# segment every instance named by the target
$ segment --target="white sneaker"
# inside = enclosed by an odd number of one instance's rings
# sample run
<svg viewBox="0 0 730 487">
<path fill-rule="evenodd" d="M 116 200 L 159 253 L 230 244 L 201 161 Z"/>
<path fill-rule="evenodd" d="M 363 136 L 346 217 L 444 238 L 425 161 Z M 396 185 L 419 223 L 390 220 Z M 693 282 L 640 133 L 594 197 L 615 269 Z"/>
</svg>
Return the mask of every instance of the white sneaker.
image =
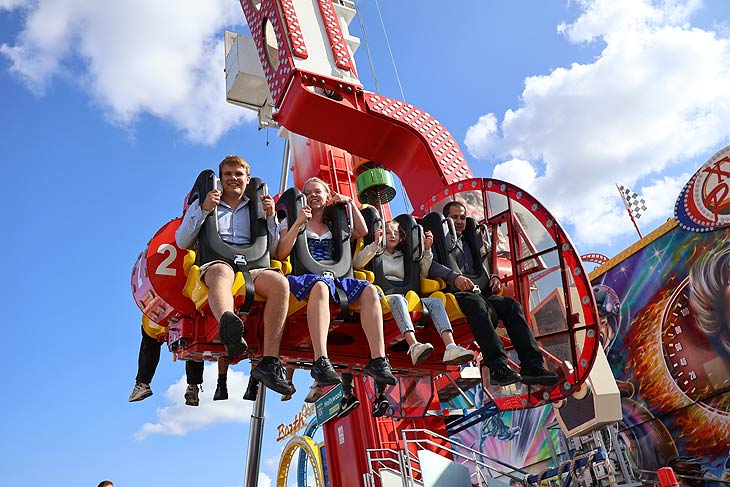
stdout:
<svg viewBox="0 0 730 487">
<path fill-rule="evenodd" d="M 129 402 L 133 402 L 140 401 L 154 394 L 151 389 L 149 384 L 140 383 L 136 383 L 132 392 L 129 397 Z"/>
<path fill-rule="evenodd" d="M 434 347 L 429 343 L 416 343 L 410 347 L 408 353 L 411 357 L 413 365 L 417 365 L 423 363 L 430 355 L 433 351 Z"/>
<path fill-rule="evenodd" d="M 475 356 L 474 352 L 458 345 L 446 350 L 443 357 L 443 363 L 447 365 L 457 365 L 469 362 L 473 360 Z"/>
</svg>

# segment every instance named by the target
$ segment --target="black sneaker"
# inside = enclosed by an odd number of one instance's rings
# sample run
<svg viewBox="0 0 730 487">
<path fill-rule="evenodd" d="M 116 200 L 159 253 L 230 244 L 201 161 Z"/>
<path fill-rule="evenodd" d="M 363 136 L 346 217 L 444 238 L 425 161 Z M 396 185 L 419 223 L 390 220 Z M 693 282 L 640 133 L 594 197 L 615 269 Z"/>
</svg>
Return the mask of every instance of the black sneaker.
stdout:
<svg viewBox="0 0 730 487">
<path fill-rule="evenodd" d="M 397 383 L 397 379 L 393 375 L 388 361 L 386 357 L 379 357 L 370 360 L 363 370 L 364 374 L 374 378 L 377 383 L 385 385 L 394 385 Z"/>
<path fill-rule="evenodd" d="M 261 362 L 251 370 L 251 377 L 255 379 L 270 389 L 280 394 L 285 395 L 291 393 L 291 388 L 285 378 L 284 368 L 279 360 L 277 359 L 273 362 Z"/>
<path fill-rule="evenodd" d="M 360 406 L 359 400 L 353 395 L 347 395 L 349 396 L 344 396 L 341 402 L 341 408 L 337 416 L 339 418 L 343 418 L 347 416 L 355 409 Z"/>
<path fill-rule="evenodd" d="M 493 385 L 506 386 L 521 381 L 522 377 L 511 369 L 506 363 L 500 363 L 490 368 L 490 384 Z"/>
<path fill-rule="evenodd" d="M 337 373 L 335 371 L 331 363 L 327 357 L 322 356 L 315 361 L 311 369 L 310 374 L 315 381 L 321 386 L 340 384 L 341 380 Z"/>
<path fill-rule="evenodd" d="M 189 384 L 184 395 L 185 400 L 185 404 L 189 406 L 199 406 L 199 385 Z"/>
<path fill-rule="evenodd" d="M 219 338 L 224 345 L 227 353 L 230 359 L 234 359 L 246 353 L 247 349 L 247 343 L 243 337 L 245 333 L 245 327 L 241 319 L 232 312 L 228 311 L 222 315 L 219 325 Z"/>
<path fill-rule="evenodd" d="M 256 401 L 259 389 L 259 381 L 252 377 L 249 377 L 249 379 L 246 390 L 243 396 L 243 400 L 252 401 Z"/>
<path fill-rule="evenodd" d="M 389 406 L 389 404 L 386 395 L 378 395 L 373 403 L 373 407 L 372 416 L 375 417 L 380 417 L 384 416 Z"/>
<path fill-rule="evenodd" d="M 558 376 L 557 374 L 546 369 L 542 363 L 530 366 L 522 366 L 520 371 L 522 378 L 522 383 L 530 385 L 544 385 L 546 386 L 558 384 Z"/>
<path fill-rule="evenodd" d="M 218 382 L 213 398 L 213 401 L 226 400 L 228 399 L 228 395 L 227 384 L 225 383 Z"/>
<path fill-rule="evenodd" d="M 348 372 L 343 372 L 341 375 L 342 386 L 343 392 L 345 396 L 351 395 L 354 393 L 353 382 L 354 378 L 352 373 Z"/>
</svg>

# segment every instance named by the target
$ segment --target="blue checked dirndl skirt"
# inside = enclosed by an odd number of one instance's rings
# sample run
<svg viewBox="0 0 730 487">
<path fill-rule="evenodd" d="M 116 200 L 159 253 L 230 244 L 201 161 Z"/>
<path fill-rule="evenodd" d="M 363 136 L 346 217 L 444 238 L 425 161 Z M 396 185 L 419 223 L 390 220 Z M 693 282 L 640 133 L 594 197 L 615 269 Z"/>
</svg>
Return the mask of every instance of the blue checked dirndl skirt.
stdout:
<svg viewBox="0 0 730 487">
<path fill-rule="evenodd" d="M 307 298 L 311 289 L 317 281 L 323 281 L 328 287 L 331 295 L 335 303 L 339 304 L 340 302 L 335 289 L 335 285 L 344 291 L 349 302 L 356 300 L 362 292 L 370 283 L 369 281 L 347 277 L 341 278 L 333 278 L 324 276 L 317 274 L 305 274 L 298 276 L 287 275 L 289 283 L 291 293 L 300 301 Z"/>
</svg>

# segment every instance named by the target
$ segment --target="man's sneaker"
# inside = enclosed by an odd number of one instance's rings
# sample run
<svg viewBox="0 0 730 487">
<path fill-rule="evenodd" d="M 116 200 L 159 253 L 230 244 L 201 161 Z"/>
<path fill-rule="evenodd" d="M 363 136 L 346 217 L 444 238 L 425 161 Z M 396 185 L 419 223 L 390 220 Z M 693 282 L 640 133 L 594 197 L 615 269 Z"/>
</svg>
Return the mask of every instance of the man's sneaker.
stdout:
<svg viewBox="0 0 730 487">
<path fill-rule="evenodd" d="M 149 384 L 146 384 L 137 382 L 134 387 L 132 392 L 129 397 L 129 402 L 135 402 L 143 400 L 153 394 Z"/>
<path fill-rule="evenodd" d="M 337 416 L 339 418 L 343 418 L 347 416 L 355 409 L 360 406 L 359 400 L 353 395 L 344 396 L 341 402 L 341 408 Z"/>
<path fill-rule="evenodd" d="M 348 395 L 352 395 L 354 392 L 353 382 L 354 378 L 352 372 L 344 372 L 341 374 L 342 386 L 343 393 L 346 397 Z"/>
<path fill-rule="evenodd" d="M 233 359 L 242 355 L 247 351 L 247 343 L 243 337 L 245 333 L 245 327 L 241 319 L 232 312 L 228 311 L 222 315 L 219 325 L 219 338 L 224 345 L 229 358 Z"/>
<path fill-rule="evenodd" d="M 225 383 L 218 382 L 213 398 L 213 401 L 226 400 L 228 399 L 228 395 L 227 384 Z"/>
<path fill-rule="evenodd" d="M 370 360 L 366 366 L 362 369 L 364 374 L 374 378 L 377 383 L 384 385 L 394 385 L 397 383 L 397 379 L 393 375 L 388 361 L 386 357 L 379 357 Z"/>
<path fill-rule="evenodd" d="M 321 386 L 320 386 L 315 382 L 310 388 L 309 392 L 305 398 L 303 402 L 310 403 L 315 403 L 317 399 L 318 399 L 323 395 L 323 391 Z"/>
<path fill-rule="evenodd" d="M 522 380 L 521 376 L 515 372 L 505 363 L 498 363 L 498 364 L 490 368 L 490 384 L 493 385 L 506 386 L 518 382 Z"/>
<path fill-rule="evenodd" d="M 285 378 L 284 368 L 278 359 L 274 362 L 259 362 L 259 364 L 251 370 L 251 377 L 257 380 L 268 388 L 282 395 L 288 394 L 292 391 L 289 385 Z"/>
<path fill-rule="evenodd" d="M 252 377 L 249 377 L 248 383 L 245 391 L 243 396 L 243 400 L 251 401 L 255 401 L 257 398 L 260 384 L 259 381 Z"/>
<path fill-rule="evenodd" d="M 422 363 L 432 354 L 434 347 L 429 343 L 416 343 L 409 348 L 408 353 L 411 357 L 412 362 L 415 366 Z"/>
<path fill-rule="evenodd" d="M 444 354 L 443 359 L 443 363 L 447 365 L 458 365 L 473 361 L 475 354 L 474 352 L 463 347 L 457 345 L 457 346 L 447 349 Z"/>
<path fill-rule="evenodd" d="M 322 356 L 315 361 L 311 369 L 310 374 L 320 386 L 333 385 L 341 383 L 341 379 L 335 371 L 331 363 L 327 357 Z"/>
<path fill-rule="evenodd" d="M 530 385 L 543 385 L 547 386 L 557 384 L 558 382 L 558 378 L 557 374 L 548 370 L 541 363 L 530 366 L 522 366 L 520 373 L 522 377 L 522 383 Z"/>
<path fill-rule="evenodd" d="M 385 395 L 378 395 L 373 403 L 373 407 L 372 416 L 375 417 L 380 417 L 384 416 L 389 406 L 389 403 Z"/>
<path fill-rule="evenodd" d="M 189 384 L 187 387 L 184 397 L 185 399 L 185 404 L 189 406 L 199 406 L 199 385 Z"/>
<path fill-rule="evenodd" d="M 296 389 L 292 381 L 287 381 L 288 384 L 290 388 L 290 392 L 281 396 L 281 401 L 288 401 L 292 398 L 296 391 Z"/>
</svg>

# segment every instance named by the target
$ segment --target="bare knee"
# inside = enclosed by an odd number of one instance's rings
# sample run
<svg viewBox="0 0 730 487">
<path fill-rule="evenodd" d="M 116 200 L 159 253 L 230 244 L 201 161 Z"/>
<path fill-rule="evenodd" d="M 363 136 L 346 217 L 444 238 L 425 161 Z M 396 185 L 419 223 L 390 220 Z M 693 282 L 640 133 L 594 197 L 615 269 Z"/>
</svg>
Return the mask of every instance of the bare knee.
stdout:
<svg viewBox="0 0 730 487">
<path fill-rule="evenodd" d="M 289 292 L 289 285 L 288 281 L 284 275 L 276 271 L 266 270 L 261 273 L 255 280 L 255 292 L 268 299 L 285 299 Z"/>
<path fill-rule="evenodd" d="M 376 287 L 370 283 L 363 291 L 360 297 L 360 304 L 367 306 L 376 306 L 378 310 L 381 307 L 379 294 Z"/>
<path fill-rule="evenodd" d="M 316 281 L 310 290 L 309 297 L 310 300 L 324 299 L 324 298 L 329 296 L 329 287 L 324 282 L 320 281 Z"/>
<path fill-rule="evenodd" d="M 212 287 L 218 284 L 223 284 L 232 283 L 235 276 L 231 267 L 226 264 L 221 263 L 217 263 L 210 266 L 206 271 L 203 278 L 204 283 L 209 287 Z"/>
</svg>

